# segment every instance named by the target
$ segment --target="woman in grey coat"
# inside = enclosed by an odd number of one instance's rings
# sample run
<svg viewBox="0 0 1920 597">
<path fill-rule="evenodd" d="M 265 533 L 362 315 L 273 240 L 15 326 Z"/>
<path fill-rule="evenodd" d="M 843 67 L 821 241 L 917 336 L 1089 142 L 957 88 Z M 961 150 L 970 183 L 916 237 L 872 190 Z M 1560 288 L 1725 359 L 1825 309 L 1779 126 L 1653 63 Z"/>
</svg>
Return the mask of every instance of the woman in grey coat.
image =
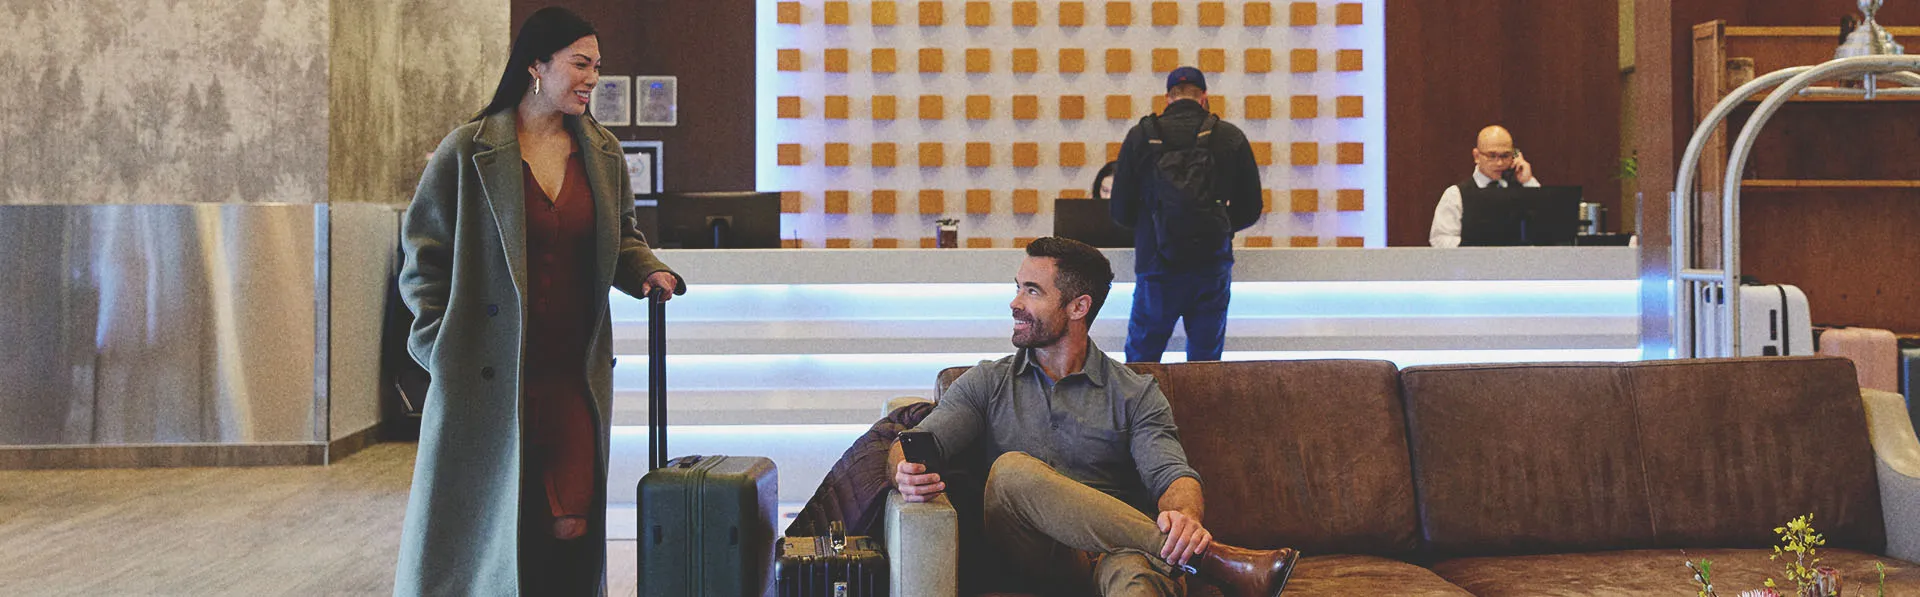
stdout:
<svg viewBox="0 0 1920 597">
<path fill-rule="evenodd" d="M 601 58 L 592 25 L 566 9 L 547 8 L 530 15 L 517 36 L 494 99 L 474 120 L 448 134 L 430 160 L 406 216 L 402 238 L 407 258 L 399 279 L 403 297 L 416 316 L 407 348 L 432 375 L 396 574 L 395 595 L 604 595 L 606 562 L 604 520 L 612 376 L 609 288 L 637 297 L 684 293 L 683 281 L 655 257 L 635 227 L 631 189 L 616 137 L 586 116 Z"/>
</svg>

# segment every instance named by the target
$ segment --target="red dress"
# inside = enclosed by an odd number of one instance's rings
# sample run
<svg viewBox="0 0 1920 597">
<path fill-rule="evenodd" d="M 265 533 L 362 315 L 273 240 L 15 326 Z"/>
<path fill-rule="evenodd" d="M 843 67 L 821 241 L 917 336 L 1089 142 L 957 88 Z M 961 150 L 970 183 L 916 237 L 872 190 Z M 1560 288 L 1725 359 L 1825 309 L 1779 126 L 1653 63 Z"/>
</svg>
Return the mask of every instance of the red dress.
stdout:
<svg viewBox="0 0 1920 597">
<path fill-rule="evenodd" d="M 553 517 L 589 515 L 598 478 L 598 431 L 590 406 L 591 396 L 586 377 L 588 346 L 597 302 L 606 298 L 590 293 L 596 269 L 595 211 L 581 156 L 577 150 L 568 158 L 566 173 L 557 199 L 550 201 L 529 167 L 523 162 L 526 205 L 527 305 L 523 411 L 528 436 L 527 472 L 529 479 L 542 478 Z"/>
</svg>

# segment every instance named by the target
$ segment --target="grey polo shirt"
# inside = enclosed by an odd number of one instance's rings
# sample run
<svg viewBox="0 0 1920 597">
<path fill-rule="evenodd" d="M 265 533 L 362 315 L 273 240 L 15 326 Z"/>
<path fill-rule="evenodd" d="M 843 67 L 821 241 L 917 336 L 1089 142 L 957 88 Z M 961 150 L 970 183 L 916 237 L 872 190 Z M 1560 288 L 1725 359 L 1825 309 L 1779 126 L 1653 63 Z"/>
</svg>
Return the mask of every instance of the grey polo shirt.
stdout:
<svg viewBox="0 0 1920 597">
<path fill-rule="evenodd" d="M 1151 517 L 1158 514 L 1158 498 L 1178 477 L 1200 477 L 1188 464 L 1168 402 L 1152 377 L 1136 373 L 1089 343 L 1089 353 L 1083 370 L 1052 381 L 1032 359 L 1030 349 L 973 367 L 955 381 L 916 429 L 931 432 L 944 460 L 980 443 L 990 459 L 1012 451 L 1024 452 L 1050 465 L 1065 476 L 1124 501 Z"/>
</svg>

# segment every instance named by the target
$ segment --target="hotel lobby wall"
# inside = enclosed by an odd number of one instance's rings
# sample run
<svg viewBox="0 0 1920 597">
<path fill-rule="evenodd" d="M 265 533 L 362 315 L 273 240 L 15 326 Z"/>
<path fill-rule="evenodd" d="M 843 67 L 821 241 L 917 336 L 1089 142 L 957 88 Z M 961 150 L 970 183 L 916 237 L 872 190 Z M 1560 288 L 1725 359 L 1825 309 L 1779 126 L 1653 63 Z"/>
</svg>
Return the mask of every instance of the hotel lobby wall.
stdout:
<svg viewBox="0 0 1920 597">
<path fill-rule="evenodd" d="M 1386 7 L 1387 205 L 1388 245 L 1425 247 L 1435 207 L 1444 189 L 1469 175 L 1476 132 L 1488 124 L 1502 124 L 1509 129 L 1544 184 L 1583 186 L 1585 199 L 1609 205 L 1609 230 L 1635 229 L 1632 222 L 1620 222 L 1620 181 L 1616 179 L 1620 146 L 1621 95 L 1618 51 L 1618 4 L 1607 2 L 1527 2 L 1520 0 L 1462 0 L 1443 2 L 1392 0 Z"/>
</svg>

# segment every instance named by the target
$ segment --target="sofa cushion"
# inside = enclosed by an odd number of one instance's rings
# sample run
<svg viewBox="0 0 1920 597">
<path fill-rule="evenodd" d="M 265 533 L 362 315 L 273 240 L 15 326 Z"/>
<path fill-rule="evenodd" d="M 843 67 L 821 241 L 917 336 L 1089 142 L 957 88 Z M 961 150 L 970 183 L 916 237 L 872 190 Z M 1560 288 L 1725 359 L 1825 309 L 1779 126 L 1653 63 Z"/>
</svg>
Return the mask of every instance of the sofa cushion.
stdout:
<svg viewBox="0 0 1920 597">
<path fill-rule="evenodd" d="M 1440 556 L 1573 552 L 1649 546 L 1653 533 L 1631 398 L 1618 364 L 1558 364 L 1427 366 L 1402 371 L 1414 473 L 1425 541 Z"/>
<path fill-rule="evenodd" d="M 1775 544 L 1771 528 L 1811 511 L 1829 546 L 1882 553 L 1886 542 L 1874 457 L 1852 362 L 1843 358 L 1813 357 L 1650 362 L 1624 365 L 1641 415 L 1641 436 L 1656 543 L 1647 547 L 1767 547 Z"/>
<path fill-rule="evenodd" d="M 1712 579 L 1719 595 L 1733 595 L 1740 591 L 1760 588 L 1768 576 L 1791 590 L 1781 562 L 1769 561 L 1769 549 L 1709 549 L 1691 550 L 1663 549 L 1525 556 L 1468 558 L 1440 562 L 1431 568 L 1441 577 L 1480 597 L 1525 596 L 1529 597 L 1592 596 L 1689 595 L 1698 592 L 1684 563 L 1689 560 L 1711 560 Z M 1818 549 L 1823 564 L 1840 571 L 1847 595 L 1876 595 L 1878 576 L 1872 564 L 1877 561 L 1887 565 L 1887 595 L 1920 595 L 1920 568 L 1910 563 L 1851 550 Z"/>
<path fill-rule="evenodd" d="M 1468 597 L 1472 594 L 1424 568 L 1396 560 L 1364 555 L 1334 555 L 1301 558 L 1284 592 L 1287 597 L 1390 595 L 1401 597 Z"/>
</svg>

